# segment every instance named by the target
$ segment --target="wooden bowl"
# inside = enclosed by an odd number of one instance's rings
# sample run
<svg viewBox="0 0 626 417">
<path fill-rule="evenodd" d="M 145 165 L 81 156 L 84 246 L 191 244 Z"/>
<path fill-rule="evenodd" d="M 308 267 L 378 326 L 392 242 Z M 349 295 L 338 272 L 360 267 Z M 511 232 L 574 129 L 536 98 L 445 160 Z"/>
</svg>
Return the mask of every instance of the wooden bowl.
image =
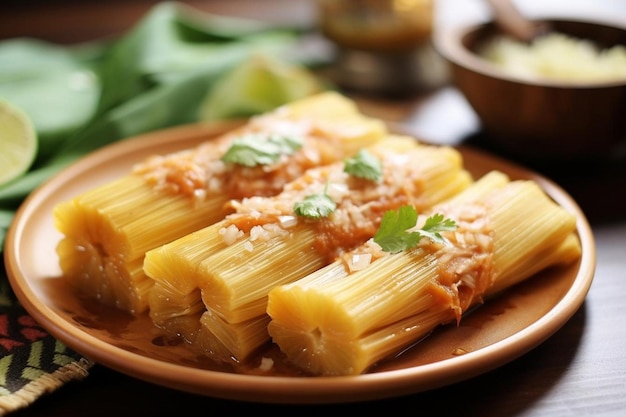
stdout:
<svg viewBox="0 0 626 417">
<path fill-rule="evenodd" d="M 459 27 L 438 32 L 434 40 L 436 49 L 450 65 L 452 81 L 463 94 L 478 116 L 487 140 L 496 148 L 527 159 L 548 160 L 602 159 L 624 150 L 626 139 L 626 77 L 604 82 L 556 81 L 539 77 L 531 81 L 511 75 L 479 56 L 476 52 L 478 46 L 499 32 L 493 21 L 464 27 Z M 600 48 L 606 48 L 619 44 L 626 44 L 626 29 L 595 22 L 547 19 L 556 31 L 579 38 L 593 40 Z"/>
</svg>

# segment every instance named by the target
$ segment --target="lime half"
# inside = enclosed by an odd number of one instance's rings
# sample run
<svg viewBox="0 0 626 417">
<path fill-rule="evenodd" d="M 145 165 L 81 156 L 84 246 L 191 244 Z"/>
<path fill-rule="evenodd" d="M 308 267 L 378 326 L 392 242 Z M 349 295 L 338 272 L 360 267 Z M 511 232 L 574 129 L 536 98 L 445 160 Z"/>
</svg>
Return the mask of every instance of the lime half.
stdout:
<svg viewBox="0 0 626 417">
<path fill-rule="evenodd" d="M 0 186 L 1 186 L 23 175 L 30 167 L 36 156 L 38 145 L 36 132 L 33 124 L 29 117 L 20 109 L 6 101 L 0 100 Z"/>
</svg>

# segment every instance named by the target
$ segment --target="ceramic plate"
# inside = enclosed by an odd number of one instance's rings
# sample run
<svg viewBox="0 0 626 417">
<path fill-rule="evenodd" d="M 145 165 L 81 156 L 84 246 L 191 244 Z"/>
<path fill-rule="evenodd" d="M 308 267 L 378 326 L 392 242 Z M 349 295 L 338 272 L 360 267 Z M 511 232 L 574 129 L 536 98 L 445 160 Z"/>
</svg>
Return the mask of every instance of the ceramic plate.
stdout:
<svg viewBox="0 0 626 417">
<path fill-rule="evenodd" d="M 152 154 L 169 152 L 192 146 L 234 126 L 229 124 L 205 125 L 199 124 L 174 128 L 118 142 L 91 154 L 64 170 L 31 194 L 18 211 L 7 236 L 5 251 L 5 262 L 11 285 L 23 306 L 47 331 L 69 347 L 95 362 L 140 379 L 176 389 L 209 396 L 246 401 L 281 403 L 320 403 L 360 401 L 404 395 L 432 389 L 470 378 L 500 366 L 524 354 L 551 336 L 573 315 L 583 302 L 592 282 L 596 259 L 593 237 L 588 222 L 575 201 L 553 182 L 524 168 L 473 149 L 461 147 L 466 167 L 477 177 L 493 169 L 499 169 L 514 178 L 526 178 L 536 180 L 555 201 L 577 216 L 577 226 L 583 249 L 581 261 L 568 267 L 546 271 L 481 306 L 462 320 L 460 326 L 443 326 L 414 347 L 363 375 L 343 377 L 301 377 L 275 372 L 272 376 L 250 373 L 239 373 L 213 368 L 193 355 L 183 346 L 167 346 L 147 316 L 133 317 L 81 300 L 62 281 L 55 248 L 61 236 L 54 228 L 52 210 L 56 204 L 127 173 L 133 164 Z"/>
</svg>

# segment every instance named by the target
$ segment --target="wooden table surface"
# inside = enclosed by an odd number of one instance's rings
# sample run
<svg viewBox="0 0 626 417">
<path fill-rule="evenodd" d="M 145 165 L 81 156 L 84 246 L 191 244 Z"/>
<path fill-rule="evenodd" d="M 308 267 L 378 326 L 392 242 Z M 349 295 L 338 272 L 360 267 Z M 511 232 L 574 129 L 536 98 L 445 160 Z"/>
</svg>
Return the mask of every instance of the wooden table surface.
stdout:
<svg viewBox="0 0 626 417">
<path fill-rule="evenodd" d="M 197 412 L 207 414 L 222 410 L 234 413 L 320 412 L 334 410 L 358 413 L 370 410 L 409 410 L 403 412 L 466 416 L 622 416 L 626 415 L 626 321 L 622 318 L 626 291 L 626 204 L 622 201 L 626 188 L 626 162 L 579 169 L 528 165 L 557 182 L 576 199 L 589 218 L 597 244 L 597 267 L 594 280 L 585 302 L 570 320 L 548 340 L 523 356 L 497 369 L 467 381 L 417 394 L 378 401 L 349 404 L 298 406 L 254 404 L 199 396 L 154 385 L 96 365 L 84 381 L 70 383 L 15 414 L 23 416 L 183 415 Z M 144 1 L 85 2 L 58 1 L 4 2 L 0 7 L 0 39 L 18 36 L 33 36 L 63 43 L 70 43 L 120 34 L 139 19 L 154 2 Z M 357 97 L 374 114 L 402 124 L 419 135 L 457 143 L 465 142 L 484 148 L 479 125 L 454 87 L 445 88 L 401 100 L 386 100 Z M 281 17 L 306 24 L 312 20 L 312 3 L 308 1 L 280 0 L 206 0 L 185 2 L 212 12 L 261 18 L 272 21 Z M 615 7 L 615 1 L 594 2 L 594 8 L 606 3 Z M 445 123 L 437 124 L 442 114 L 446 114 Z M 449 5 L 459 2 L 445 0 Z M 256 7 L 265 2 L 268 6 Z"/>
</svg>

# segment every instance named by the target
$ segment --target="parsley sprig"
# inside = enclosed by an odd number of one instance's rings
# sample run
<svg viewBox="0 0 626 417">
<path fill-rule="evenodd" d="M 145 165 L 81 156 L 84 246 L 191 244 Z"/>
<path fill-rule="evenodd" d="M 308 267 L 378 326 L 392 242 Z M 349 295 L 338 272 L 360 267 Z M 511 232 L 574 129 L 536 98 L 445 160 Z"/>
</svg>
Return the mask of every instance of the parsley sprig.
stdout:
<svg viewBox="0 0 626 417">
<path fill-rule="evenodd" d="M 326 184 L 323 193 L 314 194 L 306 196 L 303 201 L 297 202 L 294 205 L 294 212 L 299 216 L 315 219 L 327 217 L 336 209 L 336 204 L 327 193 L 328 184 Z"/>
<path fill-rule="evenodd" d="M 361 149 L 355 156 L 348 158 L 344 161 L 344 171 L 349 174 L 356 177 L 363 178 L 373 181 L 379 181 L 382 177 L 382 165 L 379 159 L 365 149 Z"/>
<path fill-rule="evenodd" d="M 268 165 L 277 161 L 280 156 L 293 154 L 303 146 L 303 139 L 299 137 L 290 137 L 278 135 L 248 134 L 236 138 L 221 159 L 225 162 L 238 164 L 249 167 L 253 167 L 259 165 Z"/>
<path fill-rule="evenodd" d="M 410 230 L 417 224 L 418 214 L 414 207 L 410 206 L 402 206 L 397 211 L 391 210 L 385 212 L 379 229 L 374 237 L 374 242 L 380 245 L 385 252 L 396 253 L 415 247 L 423 237 L 430 238 L 432 241 L 445 244 L 447 241 L 440 233 L 444 231 L 452 231 L 456 229 L 456 221 L 449 219 L 444 219 L 443 214 L 434 214 L 427 218 L 423 227 L 418 230 Z"/>
</svg>

